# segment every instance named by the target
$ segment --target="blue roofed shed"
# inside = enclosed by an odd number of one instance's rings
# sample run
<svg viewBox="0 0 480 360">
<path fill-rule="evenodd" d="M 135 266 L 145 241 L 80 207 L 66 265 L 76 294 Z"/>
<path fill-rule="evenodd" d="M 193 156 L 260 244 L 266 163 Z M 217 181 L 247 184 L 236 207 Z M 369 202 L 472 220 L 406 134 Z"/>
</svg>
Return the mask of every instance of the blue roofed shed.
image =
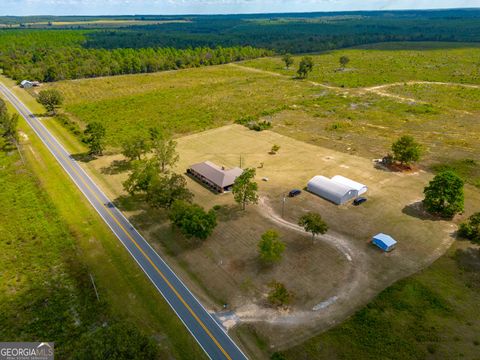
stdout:
<svg viewBox="0 0 480 360">
<path fill-rule="evenodd" d="M 381 249 L 387 252 L 388 252 L 394 249 L 397 243 L 397 241 L 387 234 L 379 233 L 372 238 L 372 243 L 379 247 Z"/>
</svg>

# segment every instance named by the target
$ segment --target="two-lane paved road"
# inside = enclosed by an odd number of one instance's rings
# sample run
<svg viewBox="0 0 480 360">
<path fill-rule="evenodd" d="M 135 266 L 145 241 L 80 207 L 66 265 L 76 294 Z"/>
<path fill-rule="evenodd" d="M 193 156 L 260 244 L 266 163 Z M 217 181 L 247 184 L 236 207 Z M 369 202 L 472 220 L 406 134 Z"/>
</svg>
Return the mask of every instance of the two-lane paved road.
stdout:
<svg viewBox="0 0 480 360">
<path fill-rule="evenodd" d="M 0 83 L 0 91 L 13 105 L 27 122 L 71 178 L 77 186 L 111 229 L 172 308 L 199 344 L 210 358 L 215 360 L 220 359 L 248 359 L 245 355 L 189 290 L 186 286 L 125 217 L 111 202 L 94 182 L 48 130 L 6 86 Z"/>
</svg>

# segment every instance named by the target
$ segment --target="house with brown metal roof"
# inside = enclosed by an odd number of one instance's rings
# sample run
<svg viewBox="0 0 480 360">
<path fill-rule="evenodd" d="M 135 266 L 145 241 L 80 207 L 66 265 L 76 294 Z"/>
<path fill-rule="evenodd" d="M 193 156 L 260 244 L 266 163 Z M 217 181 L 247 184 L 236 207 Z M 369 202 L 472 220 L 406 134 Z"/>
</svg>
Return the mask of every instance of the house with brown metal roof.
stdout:
<svg viewBox="0 0 480 360">
<path fill-rule="evenodd" d="M 187 171 L 188 174 L 207 187 L 214 191 L 221 193 L 228 191 L 230 191 L 234 183 L 235 179 L 243 173 L 242 169 L 237 167 L 230 169 L 226 169 L 225 167 L 221 167 L 209 161 L 203 162 L 191 165 Z"/>
</svg>

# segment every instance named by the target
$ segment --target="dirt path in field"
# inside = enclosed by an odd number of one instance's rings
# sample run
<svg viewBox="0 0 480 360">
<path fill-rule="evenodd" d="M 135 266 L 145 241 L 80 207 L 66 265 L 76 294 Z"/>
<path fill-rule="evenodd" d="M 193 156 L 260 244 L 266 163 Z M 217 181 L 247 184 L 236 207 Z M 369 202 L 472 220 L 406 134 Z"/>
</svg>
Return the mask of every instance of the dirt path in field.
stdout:
<svg viewBox="0 0 480 360">
<path fill-rule="evenodd" d="M 480 89 L 480 85 L 448 82 L 442 82 L 420 81 L 408 81 L 404 82 L 399 82 L 380 85 L 369 87 L 358 88 L 359 91 L 364 92 L 371 92 L 381 96 L 393 98 L 404 102 L 425 103 L 424 101 L 420 101 L 416 99 L 394 94 L 384 91 L 392 87 L 406 85 L 429 85 L 452 86 L 458 86 L 468 88 Z"/>
<path fill-rule="evenodd" d="M 316 86 L 338 92 L 358 94 L 373 93 L 380 96 L 390 98 L 401 102 L 414 103 L 426 103 L 424 102 L 413 98 L 391 93 L 386 90 L 392 87 L 404 85 L 429 85 L 452 86 L 458 86 L 467 88 L 480 89 L 480 85 L 449 82 L 423 81 L 417 80 L 398 82 L 380 85 L 366 87 L 352 88 L 344 88 L 336 86 L 328 85 L 309 80 L 306 80 L 306 83 Z M 274 76 L 286 78 L 291 78 L 290 76 L 271 71 L 254 68 L 234 63 L 230 63 L 229 65 L 248 71 L 267 74 Z"/>
<path fill-rule="evenodd" d="M 368 275 L 368 260 L 364 252 L 357 247 L 354 242 L 337 233 L 330 231 L 328 234 L 318 235 L 315 240 L 315 243 L 324 242 L 332 246 L 342 253 L 346 259 L 349 269 L 348 280 L 341 285 L 335 294 L 326 299 L 319 299 L 319 301 L 310 311 L 306 310 L 301 311 L 297 310 L 280 311 L 259 306 L 255 304 L 249 304 L 236 309 L 235 314 L 241 322 L 254 322 L 263 321 L 275 325 L 303 325 L 309 323 L 320 323 L 325 326 L 329 326 L 344 318 L 351 309 L 347 304 L 353 305 L 351 299 L 360 299 L 364 296 L 363 291 L 371 285 Z M 266 217 L 281 227 L 288 228 L 303 234 L 307 234 L 302 227 L 281 218 L 273 209 L 266 198 L 262 197 L 259 202 L 259 213 Z"/>
</svg>

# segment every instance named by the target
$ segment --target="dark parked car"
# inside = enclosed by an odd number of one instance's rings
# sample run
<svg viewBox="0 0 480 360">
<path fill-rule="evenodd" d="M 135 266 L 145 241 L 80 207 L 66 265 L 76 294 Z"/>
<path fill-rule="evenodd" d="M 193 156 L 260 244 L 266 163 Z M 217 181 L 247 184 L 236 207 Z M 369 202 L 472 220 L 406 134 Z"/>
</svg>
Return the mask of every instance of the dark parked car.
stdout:
<svg viewBox="0 0 480 360">
<path fill-rule="evenodd" d="M 288 195 L 290 197 L 295 197 L 301 194 L 301 190 L 297 189 L 294 189 L 290 191 Z"/>
<path fill-rule="evenodd" d="M 358 198 L 357 198 L 353 201 L 353 205 L 357 206 L 367 201 L 368 200 L 364 197 L 360 197 Z"/>
</svg>

